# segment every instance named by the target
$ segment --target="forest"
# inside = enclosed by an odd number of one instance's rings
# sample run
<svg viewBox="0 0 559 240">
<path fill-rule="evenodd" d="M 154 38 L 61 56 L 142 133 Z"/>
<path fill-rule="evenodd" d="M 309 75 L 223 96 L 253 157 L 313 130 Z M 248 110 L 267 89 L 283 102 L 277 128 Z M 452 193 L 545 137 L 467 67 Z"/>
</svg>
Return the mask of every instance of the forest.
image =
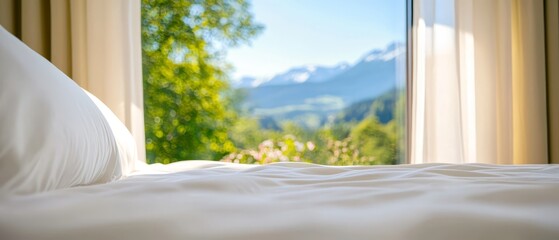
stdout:
<svg viewBox="0 0 559 240">
<path fill-rule="evenodd" d="M 334 115 L 332 119 L 317 128 L 306 128 L 288 120 L 276 123 L 274 127 L 263 126 L 263 121 L 242 107 L 246 97 L 242 92 L 231 87 L 231 74 L 232 64 L 224 60 L 227 49 L 249 43 L 266 28 L 256 22 L 250 10 L 250 2 L 243 0 L 142 0 L 142 59 L 145 111 L 146 150 L 148 163 L 168 163 L 184 160 L 217 160 L 238 163 L 253 163 L 262 164 L 284 161 L 294 161 L 333 165 L 397 164 L 404 154 L 403 129 L 405 102 L 403 89 L 394 89 L 374 98 L 353 103 Z"/>
</svg>

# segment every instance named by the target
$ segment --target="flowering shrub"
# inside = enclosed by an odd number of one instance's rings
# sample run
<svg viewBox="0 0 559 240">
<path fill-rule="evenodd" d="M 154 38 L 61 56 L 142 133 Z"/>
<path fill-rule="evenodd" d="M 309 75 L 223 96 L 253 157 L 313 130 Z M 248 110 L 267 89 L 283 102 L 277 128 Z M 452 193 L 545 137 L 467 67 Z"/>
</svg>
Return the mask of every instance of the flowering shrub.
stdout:
<svg viewBox="0 0 559 240">
<path fill-rule="evenodd" d="M 358 148 L 352 143 L 352 139 L 349 137 L 342 140 L 338 140 L 330 139 L 327 142 L 327 148 L 330 156 L 329 156 L 327 164 L 332 165 L 367 165 L 374 164 L 375 158 L 370 156 L 363 156 L 360 152 Z"/>
<path fill-rule="evenodd" d="M 296 140 L 296 138 L 292 135 L 287 135 L 278 141 L 275 141 L 270 139 L 266 140 L 259 144 L 257 150 L 252 149 L 242 150 L 239 152 L 232 153 L 224 157 L 221 161 L 237 163 L 252 163 L 265 164 L 275 162 L 283 162 L 294 161 L 299 162 L 304 161 L 309 162 L 309 159 L 305 158 L 305 154 L 312 151 L 316 148 L 315 144 L 309 141 L 305 143 Z"/>
<path fill-rule="evenodd" d="M 262 142 L 258 145 L 258 149 L 248 149 L 235 152 L 225 156 L 221 161 L 227 162 L 253 164 L 266 164 L 276 162 L 308 162 L 332 165 L 366 165 L 375 164 L 375 158 L 370 156 L 363 156 L 357 148 L 349 137 L 343 140 L 327 139 L 324 149 L 320 149 L 314 142 L 310 141 L 305 142 L 297 140 L 295 136 L 291 135 L 286 135 L 276 141 L 269 139 Z"/>
</svg>

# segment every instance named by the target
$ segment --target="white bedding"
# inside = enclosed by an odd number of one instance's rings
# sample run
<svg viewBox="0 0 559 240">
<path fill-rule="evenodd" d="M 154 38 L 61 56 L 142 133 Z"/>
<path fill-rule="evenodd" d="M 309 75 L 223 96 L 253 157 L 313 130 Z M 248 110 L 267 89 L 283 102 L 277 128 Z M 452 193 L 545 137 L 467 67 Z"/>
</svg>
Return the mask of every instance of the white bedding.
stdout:
<svg viewBox="0 0 559 240">
<path fill-rule="evenodd" d="M 282 239 L 519 239 L 559 239 L 559 165 L 498 166 L 494 165 L 447 165 L 441 164 L 370 167 L 329 167 L 306 164 L 284 163 L 261 166 L 241 165 L 202 161 L 188 161 L 165 166 L 157 165 L 149 166 L 127 178 L 112 183 L 63 189 L 32 195 L 6 197 L 0 200 L 0 239 Z"/>
</svg>

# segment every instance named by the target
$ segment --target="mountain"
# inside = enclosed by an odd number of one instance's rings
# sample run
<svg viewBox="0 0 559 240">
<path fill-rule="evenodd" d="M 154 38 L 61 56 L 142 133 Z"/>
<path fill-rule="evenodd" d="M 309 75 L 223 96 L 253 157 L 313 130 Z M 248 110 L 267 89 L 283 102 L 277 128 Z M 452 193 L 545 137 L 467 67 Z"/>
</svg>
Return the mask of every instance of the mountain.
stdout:
<svg viewBox="0 0 559 240">
<path fill-rule="evenodd" d="M 270 79 L 262 78 L 258 78 L 249 76 L 245 76 L 232 82 L 233 87 L 238 88 L 251 88 L 259 86 L 262 82 L 268 81 Z"/>
<path fill-rule="evenodd" d="M 397 79 L 405 74 L 396 74 L 400 71 L 405 71 L 404 59 L 405 51 L 403 44 L 394 43 L 389 45 L 384 49 L 376 49 L 368 52 L 354 64 L 328 72 L 307 66 L 293 68 L 287 72 L 276 76 L 270 80 L 252 88 L 247 88 L 247 106 L 252 109 L 254 115 L 267 118 L 271 117 L 280 122 L 284 120 L 296 121 L 304 126 L 315 127 L 324 123 L 329 116 L 334 116 L 342 110 L 352 104 L 368 99 L 373 99 L 388 91 L 398 88 Z M 305 77 L 308 72 L 309 76 Z"/>
<path fill-rule="evenodd" d="M 292 68 L 284 72 L 267 79 L 263 78 L 257 78 L 249 76 L 245 76 L 234 82 L 233 85 L 238 88 L 248 88 L 264 86 L 273 86 L 280 85 L 297 84 L 305 82 L 320 82 L 325 81 L 340 73 L 350 66 L 346 62 L 332 67 L 313 65 L 309 65 Z"/>
<path fill-rule="evenodd" d="M 374 97 L 387 90 L 396 87 L 396 78 L 397 64 L 401 63 L 396 59 L 404 55 L 405 47 L 403 51 L 401 45 L 395 43 L 389 45 L 385 50 L 374 50 L 366 54 L 355 64 L 346 68 L 345 70 L 325 80 L 317 82 L 311 81 L 307 81 L 297 84 L 271 85 L 263 85 L 249 90 L 248 99 L 252 106 L 259 108 L 275 108 L 290 105 L 301 105 L 317 99 L 322 99 L 325 97 L 331 97 L 343 100 L 345 106 L 358 101 Z"/>
<path fill-rule="evenodd" d="M 307 82 L 323 82 L 347 69 L 350 66 L 346 63 L 331 67 L 311 65 L 300 67 L 293 68 L 283 73 L 277 75 L 272 78 L 268 81 L 264 82 L 258 86 L 267 86 L 282 85 L 295 84 Z"/>
<path fill-rule="evenodd" d="M 361 58 L 361 61 L 369 62 L 374 61 L 389 61 L 400 56 L 404 55 L 406 51 L 406 46 L 402 43 L 394 42 L 390 44 L 384 49 L 375 49 L 371 51 Z"/>
</svg>

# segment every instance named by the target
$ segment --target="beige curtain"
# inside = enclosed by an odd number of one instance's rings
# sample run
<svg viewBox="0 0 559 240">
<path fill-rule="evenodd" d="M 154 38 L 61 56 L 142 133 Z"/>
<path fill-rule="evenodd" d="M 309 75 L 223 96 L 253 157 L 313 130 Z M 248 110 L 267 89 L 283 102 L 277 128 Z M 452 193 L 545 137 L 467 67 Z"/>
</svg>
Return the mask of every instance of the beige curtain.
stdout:
<svg viewBox="0 0 559 240">
<path fill-rule="evenodd" d="M 552 163 L 559 164 L 559 1 L 555 0 L 546 0 L 546 10 L 545 14 L 546 18 L 546 56 L 547 78 L 548 114 L 550 161 Z"/>
<path fill-rule="evenodd" d="M 548 148 L 557 148 L 557 143 L 548 143 L 548 128 L 557 128 L 556 124 L 548 123 L 546 63 L 546 32 L 544 0 L 415 0 L 414 4 L 413 79 L 411 121 L 411 163 L 433 162 L 522 164 L 527 163 L 550 163 Z"/>
<path fill-rule="evenodd" d="M 101 99 L 120 119 L 128 128 L 134 136 L 138 147 L 140 160 L 145 160 L 141 58 L 140 11 L 140 0 L 0 0 L 0 24 L 19 38 L 33 49 L 48 59 L 80 85 Z"/>
</svg>

